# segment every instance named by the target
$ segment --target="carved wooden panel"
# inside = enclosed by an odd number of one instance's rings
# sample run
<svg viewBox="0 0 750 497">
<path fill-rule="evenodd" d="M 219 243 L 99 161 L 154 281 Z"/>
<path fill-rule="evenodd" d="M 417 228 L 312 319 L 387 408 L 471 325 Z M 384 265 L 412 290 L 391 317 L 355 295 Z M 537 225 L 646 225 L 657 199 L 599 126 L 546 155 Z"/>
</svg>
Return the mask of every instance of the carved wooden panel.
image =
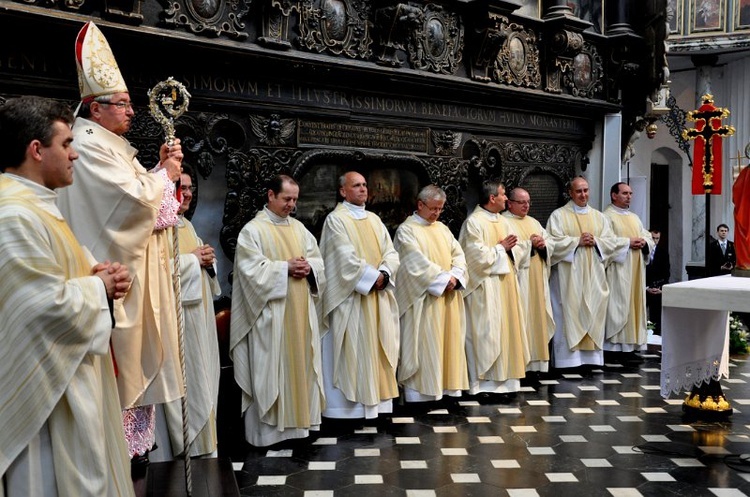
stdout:
<svg viewBox="0 0 750 497">
<path fill-rule="evenodd" d="M 370 46 L 372 42 L 369 25 L 370 11 L 370 2 L 363 0 L 303 0 L 300 7 L 300 22 L 299 26 L 300 34 L 298 41 L 302 48 L 320 53 L 325 52 L 336 55 L 345 55 L 352 58 L 369 59 L 372 53 Z"/>
<path fill-rule="evenodd" d="M 245 39 L 248 35 L 244 30 L 245 26 L 243 19 L 248 12 L 251 4 L 251 0 L 162 0 L 165 6 L 162 16 L 164 25 L 173 28 L 183 28 L 193 33 L 209 36 L 219 36 L 223 35 L 237 39 Z"/>
<path fill-rule="evenodd" d="M 464 29 L 459 15 L 449 11 L 439 4 L 429 4 L 424 7 L 420 29 L 414 32 L 407 45 L 407 50 L 411 64 L 414 68 L 444 74 L 455 74 L 461 61 L 464 47 Z"/>
<path fill-rule="evenodd" d="M 517 23 L 507 23 L 507 17 L 502 25 L 504 42 L 496 58 L 493 79 L 499 83 L 531 88 L 538 88 L 541 83 L 541 76 L 539 50 L 537 46 L 537 37 L 533 30 L 526 29 Z"/>
</svg>

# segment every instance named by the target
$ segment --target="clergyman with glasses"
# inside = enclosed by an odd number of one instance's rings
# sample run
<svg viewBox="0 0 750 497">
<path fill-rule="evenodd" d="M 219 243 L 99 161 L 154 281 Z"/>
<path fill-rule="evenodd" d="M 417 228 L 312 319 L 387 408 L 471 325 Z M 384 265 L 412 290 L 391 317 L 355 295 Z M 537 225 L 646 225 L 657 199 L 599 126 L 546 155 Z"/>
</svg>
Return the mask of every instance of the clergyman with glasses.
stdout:
<svg viewBox="0 0 750 497">
<path fill-rule="evenodd" d="M 554 334 L 555 326 L 550 298 L 549 283 L 551 260 L 554 250 L 554 243 L 536 218 L 528 215 L 531 205 L 530 195 L 527 190 L 517 187 L 510 191 L 508 197 L 508 209 L 503 213 L 519 239 L 513 250 L 519 283 L 520 297 L 525 317 L 530 356 L 530 361 L 527 365 L 527 377 L 533 377 L 548 371 L 550 358 L 549 344 Z"/>
<path fill-rule="evenodd" d="M 180 178 L 182 151 L 178 140 L 171 146 L 161 145 L 160 163 L 149 172 L 136 159 L 137 150 L 122 136 L 130 127 L 134 114 L 131 98 L 108 43 L 97 26 L 89 21 L 78 33 L 75 48 L 81 103 L 72 131 L 79 157 L 74 164 L 76 180 L 72 186 L 61 189 L 57 203 L 79 241 L 91 251 L 97 260 L 119 261 L 130 269 L 133 280 L 131 289 L 122 301 L 115 303 L 114 312 L 116 323 L 112 336 L 112 349 L 118 373 L 117 380 L 125 432 L 134 469 L 143 469 L 154 442 L 156 405 L 181 398 L 184 394 L 180 371 L 174 292 L 169 257 L 170 237 L 168 228 L 177 224 L 180 203 L 175 196 L 175 181 Z"/>
</svg>

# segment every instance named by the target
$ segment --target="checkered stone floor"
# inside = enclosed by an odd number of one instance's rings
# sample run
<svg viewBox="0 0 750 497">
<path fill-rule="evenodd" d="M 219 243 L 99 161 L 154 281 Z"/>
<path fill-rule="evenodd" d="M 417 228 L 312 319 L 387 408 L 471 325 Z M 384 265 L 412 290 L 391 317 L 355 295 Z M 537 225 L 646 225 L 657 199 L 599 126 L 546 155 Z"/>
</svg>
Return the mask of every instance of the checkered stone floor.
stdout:
<svg viewBox="0 0 750 497">
<path fill-rule="evenodd" d="M 361 426 L 326 419 L 320 434 L 314 439 L 263 449 L 248 447 L 245 458 L 234 461 L 236 476 L 242 496 L 294 496 L 317 497 L 363 496 L 458 497 L 472 496 L 551 497 L 717 496 L 721 497 L 750 496 L 750 466 L 750 459 L 746 465 L 739 456 L 750 452 L 750 363 L 740 358 L 732 358 L 731 379 L 721 383 L 735 410 L 727 422 L 690 422 L 682 417 L 681 398 L 663 400 L 659 394 L 660 356 L 645 354 L 642 362 L 628 361 L 612 362 L 585 374 L 563 373 L 526 388 L 514 398 L 502 403 L 488 404 L 486 400 L 470 397 L 429 410 L 398 406 L 393 417 Z"/>
</svg>

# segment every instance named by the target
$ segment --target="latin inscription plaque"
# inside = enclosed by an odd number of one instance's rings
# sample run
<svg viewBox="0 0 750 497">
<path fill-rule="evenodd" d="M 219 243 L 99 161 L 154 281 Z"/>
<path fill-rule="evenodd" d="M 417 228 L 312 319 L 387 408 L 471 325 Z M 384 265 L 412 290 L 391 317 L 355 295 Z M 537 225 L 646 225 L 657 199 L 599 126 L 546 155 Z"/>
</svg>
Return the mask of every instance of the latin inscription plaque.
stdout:
<svg viewBox="0 0 750 497">
<path fill-rule="evenodd" d="M 425 128 L 406 128 L 329 122 L 311 121 L 300 120 L 298 128 L 298 146 L 311 145 L 321 147 L 347 147 L 381 149 L 419 153 L 428 153 L 429 130 Z"/>
</svg>

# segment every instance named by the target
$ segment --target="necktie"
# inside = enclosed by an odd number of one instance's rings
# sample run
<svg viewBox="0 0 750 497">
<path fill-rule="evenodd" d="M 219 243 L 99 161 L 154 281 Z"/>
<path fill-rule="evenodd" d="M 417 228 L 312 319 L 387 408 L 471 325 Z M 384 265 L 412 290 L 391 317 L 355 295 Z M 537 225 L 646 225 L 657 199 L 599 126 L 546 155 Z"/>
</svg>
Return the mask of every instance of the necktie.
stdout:
<svg viewBox="0 0 750 497">
<path fill-rule="evenodd" d="M 721 247 L 723 255 L 726 255 L 726 242 L 722 242 L 721 245 Z"/>
</svg>

